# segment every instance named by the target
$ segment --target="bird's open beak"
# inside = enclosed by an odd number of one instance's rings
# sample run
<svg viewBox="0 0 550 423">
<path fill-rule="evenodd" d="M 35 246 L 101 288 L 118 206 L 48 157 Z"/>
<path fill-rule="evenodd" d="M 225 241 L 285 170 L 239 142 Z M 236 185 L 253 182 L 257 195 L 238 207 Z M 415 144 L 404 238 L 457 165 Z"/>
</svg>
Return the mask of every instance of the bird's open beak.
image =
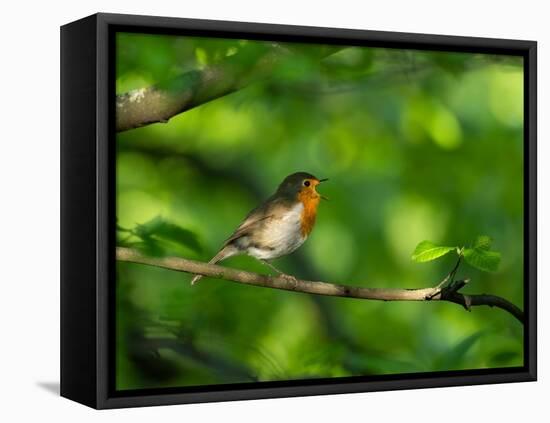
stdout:
<svg viewBox="0 0 550 423">
<path fill-rule="evenodd" d="M 318 183 L 322 183 L 323 182 L 328 181 L 328 178 L 322 178 L 324 179 L 320 179 L 319 178 Z M 320 194 L 319 193 L 320 197 L 320 198 L 321 198 L 328 201 L 329 199 L 327 197 Z"/>
</svg>

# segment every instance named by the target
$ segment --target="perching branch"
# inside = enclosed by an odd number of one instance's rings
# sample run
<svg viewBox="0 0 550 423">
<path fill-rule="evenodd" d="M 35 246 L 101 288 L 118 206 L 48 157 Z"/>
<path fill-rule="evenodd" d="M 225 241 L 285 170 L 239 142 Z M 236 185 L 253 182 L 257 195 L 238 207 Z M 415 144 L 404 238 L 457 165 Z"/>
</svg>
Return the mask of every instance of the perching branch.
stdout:
<svg viewBox="0 0 550 423">
<path fill-rule="evenodd" d="M 494 295 L 469 295 L 458 292 L 468 281 L 456 281 L 443 289 L 436 287 L 414 289 L 378 288 L 371 288 L 343 285 L 324 282 L 308 281 L 298 279 L 294 280 L 287 277 L 265 275 L 244 271 L 177 257 L 149 257 L 144 255 L 137 250 L 123 247 L 117 247 L 116 254 L 117 260 L 142 264 L 211 277 L 239 283 L 263 287 L 328 296 L 346 297 L 370 300 L 395 301 L 447 301 L 462 305 L 465 309 L 470 310 L 472 306 L 479 306 L 484 305 L 500 308 L 510 313 L 523 323 L 524 319 L 523 311 L 513 304 L 505 299 Z"/>
<path fill-rule="evenodd" d="M 182 74 L 173 79 L 149 87 L 137 89 L 116 96 L 116 131 L 120 132 L 158 122 L 166 122 L 175 115 L 236 91 L 268 77 L 276 66 L 293 57 L 297 54 L 292 50 L 275 43 L 263 45 L 254 44 L 243 47 L 237 54 L 227 57 L 219 63 L 211 65 L 199 70 L 192 70 Z M 320 47 L 314 51 L 312 59 L 321 59 L 341 49 L 341 47 L 328 47 Z"/>
</svg>

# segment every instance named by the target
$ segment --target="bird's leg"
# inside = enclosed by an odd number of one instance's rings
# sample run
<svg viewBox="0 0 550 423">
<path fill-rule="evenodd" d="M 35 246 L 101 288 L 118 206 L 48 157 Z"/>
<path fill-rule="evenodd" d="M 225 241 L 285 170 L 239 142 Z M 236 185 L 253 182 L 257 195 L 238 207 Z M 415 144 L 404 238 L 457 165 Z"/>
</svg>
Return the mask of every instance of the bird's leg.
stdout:
<svg viewBox="0 0 550 423">
<path fill-rule="evenodd" d="M 280 275 L 284 275 L 285 273 L 278 269 L 268 261 L 264 259 L 260 259 L 261 262 L 269 267 L 273 270 L 278 274 Z"/>
<path fill-rule="evenodd" d="M 260 259 L 260 261 L 269 267 L 273 270 L 280 276 L 291 280 L 295 282 L 297 281 L 296 277 L 287 274 L 278 269 L 268 261 L 264 259 Z"/>
</svg>

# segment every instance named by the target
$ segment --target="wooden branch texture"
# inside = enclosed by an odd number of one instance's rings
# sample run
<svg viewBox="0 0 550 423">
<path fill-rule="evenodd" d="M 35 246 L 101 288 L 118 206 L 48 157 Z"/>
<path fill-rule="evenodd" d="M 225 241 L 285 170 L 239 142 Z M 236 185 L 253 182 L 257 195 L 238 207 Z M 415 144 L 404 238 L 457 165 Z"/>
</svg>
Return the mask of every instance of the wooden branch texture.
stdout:
<svg viewBox="0 0 550 423">
<path fill-rule="evenodd" d="M 148 87 L 133 90 L 116 96 L 116 131 L 120 132 L 158 122 L 167 122 L 173 116 L 246 87 L 252 83 L 269 78 L 275 67 L 299 53 L 293 51 L 278 44 L 274 43 L 269 45 L 259 45 L 255 44 L 244 48 L 238 53 L 216 64 L 184 73 L 173 79 Z M 339 50 L 341 47 L 323 47 L 315 51 L 312 60 L 319 60 Z"/>
<path fill-rule="evenodd" d="M 524 320 L 523 311 L 507 300 L 498 296 L 482 294 L 469 295 L 458 292 L 466 283 L 466 281 L 458 281 L 450 286 L 442 289 L 435 287 L 412 289 L 380 288 L 372 288 L 352 286 L 316 281 L 310 281 L 278 276 L 264 275 L 177 257 L 148 257 L 133 248 L 117 247 L 116 252 L 117 260 L 147 265 L 220 279 L 250 285 L 319 295 L 345 297 L 368 300 L 397 301 L 445 301 L 462 305 L 465 309 L 470 310 L 472 306 L 484 306 L 497 307 L 510 313 L 523 324 Z"/>
</svg>

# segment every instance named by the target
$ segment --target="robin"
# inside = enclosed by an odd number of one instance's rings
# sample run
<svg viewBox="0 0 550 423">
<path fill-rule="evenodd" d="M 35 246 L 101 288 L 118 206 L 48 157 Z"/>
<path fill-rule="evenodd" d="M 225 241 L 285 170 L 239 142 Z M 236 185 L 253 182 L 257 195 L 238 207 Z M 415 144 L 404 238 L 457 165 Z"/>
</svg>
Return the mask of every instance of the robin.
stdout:
<svg viewBox="0 0 550 423">
<path fill-rule="evenodd" d="M 271 197 L 250 212 L 234 232 L 224 243 L 221 249 L 208 263 L 214 264 L 233 256 L 243 254 L 251 256 L 259 260 L 281 275 L 295 280 L 295 278 L 282 272 L 268 261 L 290 254 L 302 245 L 312 231 L 316 220 L 317 208 L 321 198 L 327 199 L 316 191 L 317 185 L 329 179 L 320 179 L 306 172 L 297 172 L 286 177 Z M 190 283 L 194 284 L 203 277 L 202 275 L 195 275 Z"/>
</svg>

